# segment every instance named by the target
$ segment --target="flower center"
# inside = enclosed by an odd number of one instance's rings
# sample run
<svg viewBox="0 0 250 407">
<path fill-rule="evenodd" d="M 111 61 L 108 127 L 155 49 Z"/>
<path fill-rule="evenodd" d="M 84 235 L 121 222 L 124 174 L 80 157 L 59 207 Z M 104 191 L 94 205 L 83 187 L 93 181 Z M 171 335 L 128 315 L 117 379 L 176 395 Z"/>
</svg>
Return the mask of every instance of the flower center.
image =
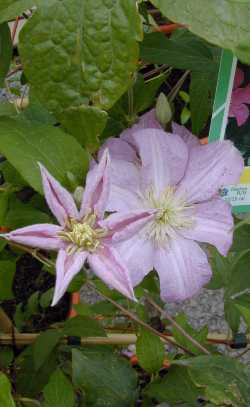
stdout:
<svg viewBox="0 0 250 407">
<path fill-rule="evenodd" d="M 66 229 L 58 234 L 61 239 L 67 242 L 71 243 L 67 250 L 69 254 L 73 253 L 80 250 L 92 252 L 96 251 L 100 244 L 101 239 L 107 234 L 106 230 L 102 228 L 95 228 L 96 220 L 96 215 L 92 213 L 87 215 L 80 221 L 72 218 L 68 219 L 68 221 L 66 225 Z"/>
<path fill-rule="evenodd" d="M 149 225 L 147 233 L 149 238 L 155 241 L 156 244 L 161 246 L 166 244 L 170 237 L 174 235 L 176 231 L 190 228 L 193 224 L 193 220 L 188 209 L 193 208 L 186 203 L 184 199 L 175 194 L 175 187 L 169 186 L 161 193 L 160 197 L 156 197 L 155 191 L 151 188 L 147 190 L 144 200 L 147 207 L 159 209 L 153 222 Z"/>
</svg>

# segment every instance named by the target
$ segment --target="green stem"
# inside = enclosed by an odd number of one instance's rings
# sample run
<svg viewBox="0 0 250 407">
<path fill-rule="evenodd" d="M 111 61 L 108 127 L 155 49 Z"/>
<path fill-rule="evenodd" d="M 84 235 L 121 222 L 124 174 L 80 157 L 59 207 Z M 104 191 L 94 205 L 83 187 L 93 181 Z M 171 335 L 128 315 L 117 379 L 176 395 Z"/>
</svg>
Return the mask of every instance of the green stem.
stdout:
<svg viewBox="0 0 250 407">
<path fill-rule="evenodd" d="M 167 319 L 171 324 L 173 326 L 187 339 L 196 347 L 204 353 L 208 355 L 211 353 L 202 345 L 195 339 L 184 330 L 169 314 L 156 303 L 149 297 L 147 295 L 147 301 L 162 315 L 164 319 Z"/>
<path fill-rule="evenodd" d="M 99 291 L 93 283 L 89 281 L 89 282 L 86 283 L 105 299 L 111 303 L 130 319 L 132 320 L 149 331 L 163 339 L 165 342 L 169 343 L 173 346 L 176 346 L 180 348 L 185 352 L 191 355 L 193 355 L 194 354 L 181 345 L 178 344 L 173 340 L 169 337 L 159 332 L 145 322 L 139 319 L 138 317 L 118 303 L 105 295 L 100 291 Z"/>
</svg>

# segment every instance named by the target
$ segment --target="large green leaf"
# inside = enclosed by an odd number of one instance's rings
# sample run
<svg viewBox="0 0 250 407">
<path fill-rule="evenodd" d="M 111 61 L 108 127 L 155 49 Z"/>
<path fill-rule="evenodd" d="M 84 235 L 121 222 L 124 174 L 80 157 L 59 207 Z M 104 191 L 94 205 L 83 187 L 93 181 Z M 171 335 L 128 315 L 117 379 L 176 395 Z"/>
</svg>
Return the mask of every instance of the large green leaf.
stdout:
<svg viewBox="0 0 250 407">
<path fill-rule="evenodd" d="M 72 363 L 73 375 L 73 380 L 74 384 L 86 392 L 88 404 L 94 407 L 130 407 L 135 404 L 136 396 L 136 374 L 126 361 L 107 350 L 87 349 L 81 350 L 73 349 L 72 354 L 73 359 Z"/>
<path fill-rule="evenodd" d="M 161 33 L 154 33 L 146 35 L 140 47 L 141 56 L 145 61 L 158 64 L 167 64 L 168 66 L 172 66 L 179 69 L 187 69 L 192 71 L 207 72 L 214 72 L 216 68 L 213 54 L 208 46 L 200 39 L 190 34 L 186 35 L 186 29 L 181 34 L 177 35 L 172 38 L 168 39 Z"/>
<path fill-rule="evenodd" d="M 42 365 L 46 363 L 52 352 L 54 352 L 55 348 L 58 344 L 63 335 L 64 334 L 60 331 L 53 330 L 50 330 L 43 332 L 39 335 L 34 344 L 33 349 L 34 366 L 35 370 L 39 370 L 42 366 Z"/>
<path fill-rule="evenodd" d="M 85 316 L 81 316 L 79 315 L 66 321 L 64 325 L 63 332 L 65 335 L 74 336 L 83 336 L 81 337 L 98 336 L 105 337 L 106 335 L 105 331 L 104 330 L 100 324 L 95 320 Z"/>
<path fill-rule="evenodd" d="M 140 364 L 143 369 L 150 373 L 158 372 L 161 368 L 163 363 L 165 350 L 164 345 L 160 338 L 154 334 L 144 329 L 140 329 L 136 344 L 136 353 Z"/>
<path fill-rule="evenodd" d="M 250 404 L 250 387 L 249 372 L 243 364 L 231 358 L 222 356 L 212 355 L 214 356 L 200 356 L 195 358 L 174 362 L 188 367 L 193 382 L 199 387 L 204 388 L 206 399 L 215 404 L 216 405 L 236 407 L 248 407 Z"/>
<path fill-rule="evenodd" d="M 66 134 L 58 128 L 51 126 L 38 123 L 28 123 L 8 118 L 2 118 L 0 124 L 0 152 L 6 156 L 9 161 L 19 172 L 28 183 L 36 190 L 42 193 L 41 177 L 37 162 L 41 162 L 59 181 L 67 185 L 67 173 L 71 172 L 76 178 L 80 185 L 88 163 L 88 158 L 87 154 L 75 139 L 71 136 Z"/>
<path fill-rule="evenodd" d="M 190 95 L 190 103 L 192 126 L 192 130 L 194 134 L 199 134 L 204 127 L 209 117 L 212 105 L 210 95 L 210 90 L 213 85 L 214 81 L 214 75 L 197 72 L 193 72 L 191 76 Z"/>
<path fill-rule="evenodd" d="M 190 377 L 186 368 L 178 366 L 172 366 L 166 376 L 162 379 L 158 379 L 149 385 L 146 391 L 148 396 L 157 400 L 161 402 L 168 402 L 174 405 L 183 405 L 179 403 L 185 402 L 189 402 L 191 406 L 196 406 L 197 398 L 202 395 L 203 391 L 195 386 Z"/>
<path fill-rule="evenodd" d="M 137 40 L 141 39 L 141 21 L 134 0 L 103 0 L 78 0 L 61 0 L 49 6 L 40 8 L 22 30 L 20 37 L 20 51 L 25 73 L 31 83 L 38 98 L 53 111 L 60 113 L 65 109 L 74 106 L 91 103 L 101 108 L 110 108 L 128 87 L 137 64 L 138 54 Z"/>
<path fill-rule="evenodd" d="M 2 23 L 4 24 L 0 24 L 0 87 L 4 87 L 4 81 L 10 65 L 12 56 L 12 44 L 9 26 L 8 25 L 7 23 Z"/>
<path fill-rule="evenodd" d="M 73 107 L 65 110 L 61 116 L 61 121 L 63 125 L 68 131 L 71 134 L 78 140 L 81 145 L 87 148 L 92 152 L 98 149 L 99 145 L 99 138 L 106 124 L 108 114 L 104 111 L 93 106 L 82 105 L 78 107 Z"/>
<path fill-rule="evenodd" d="M 0 372 L 0 403 L 1 407 L 15 407 L 15 404 L 13 399 L 11 395 L 11 386 L 8 379 L 4 374 Z"/>
<path fill-rule="evenodd" d="M 45 387 L 43 393 L 45 401 L 44 407 L 75 407 L 75 398 L 74 391 L 72 385 L 60 369 L 57 369 L 51 376 L 49 382 Z"/>
<path fill-rule="evenodd" d="M 185 25 L 194 33 L 210 42 L 227 49 L 231 49 L 243 62 L 250 63 L 250 28 L 249 24 L 250 16 L 250 2 L 235 0 L 191 0 L 184 2 L 181 0 L 152 0 L 152 3 L 166 16 L 171 20 Z"/>
</svg>

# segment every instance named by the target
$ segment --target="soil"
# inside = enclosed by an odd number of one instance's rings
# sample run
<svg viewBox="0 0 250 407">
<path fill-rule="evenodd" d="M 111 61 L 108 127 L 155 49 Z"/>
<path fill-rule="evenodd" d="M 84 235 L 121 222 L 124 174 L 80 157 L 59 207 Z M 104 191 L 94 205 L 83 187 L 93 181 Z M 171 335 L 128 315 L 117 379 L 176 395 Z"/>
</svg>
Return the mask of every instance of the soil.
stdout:
<svg viewBox="0 0 250 407">
<path fill-rule="evenodd" d="M 15 299 L 3 302 L 1 305 L 10 318 L 13 320 L 17 305 L 22 304 L 23 311 L 29 299 L 32 294 L 39 291 L 39 296 L 55 285 L 55 280 L 54 276 L 43 270 L 41 263 L 28 254 L 24 254 L 17 262 L 16 272 L 13 284 L 13 290 L 15 297 Z M 35 332 L 45 330 L 54 323 L 64 321 L 67 317 L 70 304 L 70 294 L 66 294 L 56 306 L 52 307 L 43 308 L 38 304 L 38 311 L 27 320 L 22 330 L 28 332 Z"/>
</svg>

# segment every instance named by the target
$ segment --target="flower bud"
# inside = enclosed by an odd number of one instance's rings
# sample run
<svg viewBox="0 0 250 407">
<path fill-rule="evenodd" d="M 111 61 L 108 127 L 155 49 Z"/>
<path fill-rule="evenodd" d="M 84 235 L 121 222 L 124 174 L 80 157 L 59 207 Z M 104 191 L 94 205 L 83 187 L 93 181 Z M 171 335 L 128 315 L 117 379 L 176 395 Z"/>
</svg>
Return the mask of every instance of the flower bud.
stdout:
<svg viewBox="0 0 250 407">
<path fill-rule="evenodd" d="M 156 117 L 160 124 L 165 128 L 166 126 L 170 121 L 172 117 L 172 111 L 168 100 L 164 93 L 160 93 L 157 99 L 156 106 Z"/>
</svg>

